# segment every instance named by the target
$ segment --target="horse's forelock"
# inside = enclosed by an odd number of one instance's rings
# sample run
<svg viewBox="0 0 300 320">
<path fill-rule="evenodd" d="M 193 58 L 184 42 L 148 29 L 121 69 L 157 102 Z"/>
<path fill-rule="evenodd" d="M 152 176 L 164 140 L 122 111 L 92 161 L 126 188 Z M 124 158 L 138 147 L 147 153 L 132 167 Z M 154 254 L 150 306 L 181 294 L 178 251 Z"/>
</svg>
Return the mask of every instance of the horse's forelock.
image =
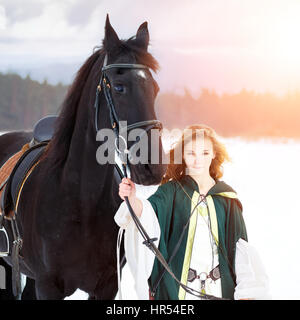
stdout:
<svg viewBox="0 0 300 320">
<path fill-rule="evenodd" d="M 105 47 L 105 43 L 103 41 L 103 48 L 110 57 L 116 58 L 120 56 L 125 55 L 134 56 L 136 63 L 142 64 L 146 66 L 155 72 L 159 71 L 159 65 L 157 61 L 145 48 L 140 46 L 138 42 L 136 41 L 135 37 L 132 37 L 127 40 L 120 40 L 118 46 L 114 46 L 113 48 L 107 48 Z"/>
<path fill-rule="evenodd" d="M 134 37 L 132 37 L 126 41 L 122 41 L 121 44 L 124 49 L 129 51 L 133 53 L 136 59 L 137 63 L 145 65 L 151 69 L 155 72 L 157 72 L 159 68 L 159 65 L 156 59 L 147 51 L 143 48 L 139 46 Z"/>
</svg>

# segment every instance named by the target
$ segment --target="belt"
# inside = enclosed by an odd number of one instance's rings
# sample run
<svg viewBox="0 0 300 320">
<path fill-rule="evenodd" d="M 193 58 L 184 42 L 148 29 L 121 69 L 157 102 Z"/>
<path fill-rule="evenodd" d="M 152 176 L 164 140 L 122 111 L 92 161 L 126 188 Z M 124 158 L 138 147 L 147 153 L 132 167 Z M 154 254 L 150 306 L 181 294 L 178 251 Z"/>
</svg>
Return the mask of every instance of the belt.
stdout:
<svg viewBox="0 0 300 320">
<path fill-rule="evenodd" d="M 212 279 L 214 281 L 218 280 L 220 277 L 220 272 L 219 265 L 214 268 L 207 274 L 206 272 L 202 272 L 198 274 L 197 275 L 197 271 L 191 268 L 190 267 L 188 273 L 188 277 L 187 281 L 189 282 L 193 282 L 196 279 L 201 279 L 199 280 L 204 281 L 208 279 Z"/>
</svg>

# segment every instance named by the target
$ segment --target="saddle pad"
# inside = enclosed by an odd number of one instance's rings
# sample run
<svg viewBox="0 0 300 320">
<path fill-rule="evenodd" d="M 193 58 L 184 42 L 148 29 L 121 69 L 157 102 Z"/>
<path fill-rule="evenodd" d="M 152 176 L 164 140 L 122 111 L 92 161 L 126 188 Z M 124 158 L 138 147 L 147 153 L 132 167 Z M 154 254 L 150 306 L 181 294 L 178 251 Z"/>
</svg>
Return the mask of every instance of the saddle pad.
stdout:
<svg viewBox="0 0 300 320">
<path fill-rule="evenodd" d="M 0 200 L 4 189 L 4 187 L 13 169 L 18 161 L 21 157 L 29 148 L 29 144 L 28 143 L 24 145 L 21 150 L 13 155 L 4 163 L 0 169 Z M 0 210 L 0 215 L 1 213 L 1 208 Z"/>
<path fill-rule="evenodd" d="M 11 181 L 10 190 L 11 195 L 15 209 L 16 211 L 18 202 L 19 195 L 22 190 L 24 184 L 34 168 L 38 163 L 40 158 L 44 152 L 45 148 L 45 144 L 39 144 L 32 148 L 22 158 L 14 171 Z"/>
</svg>

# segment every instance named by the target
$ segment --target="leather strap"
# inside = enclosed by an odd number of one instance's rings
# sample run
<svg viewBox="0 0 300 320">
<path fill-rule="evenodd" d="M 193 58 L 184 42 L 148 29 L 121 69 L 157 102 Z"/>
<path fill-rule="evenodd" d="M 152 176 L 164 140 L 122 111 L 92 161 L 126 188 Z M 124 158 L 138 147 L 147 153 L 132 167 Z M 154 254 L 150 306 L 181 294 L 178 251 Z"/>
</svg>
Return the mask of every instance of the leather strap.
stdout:
<svg viewBox="0 0 300 320">
<path fill-rule="evenodd" d="M 137 69 L 148 69 L 148 67 L 144 65 L 140 64 L 123 64 L 119 63 L 121 64 L 113 64 L 107 65 L 102 67 L 102 71 L 104 71 L 114 68 L 120 68 Z"/>
</svg>

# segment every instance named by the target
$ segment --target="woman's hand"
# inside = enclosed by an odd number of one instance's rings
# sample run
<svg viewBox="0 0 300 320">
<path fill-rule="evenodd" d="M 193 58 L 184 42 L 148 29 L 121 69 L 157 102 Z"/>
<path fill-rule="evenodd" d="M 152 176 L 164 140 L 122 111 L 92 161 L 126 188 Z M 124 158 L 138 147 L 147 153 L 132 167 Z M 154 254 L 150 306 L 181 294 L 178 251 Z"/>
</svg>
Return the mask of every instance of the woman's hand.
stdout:
<svg viewBox="0 0 300 320">
<path fill-rule="evenodd" d="M 119 196 L 123 199 L 121 200 L 125 200 L 125 196 L 127 196 L 130 203 L 134 211 L 138 217 L 140 217 L 142 213 L 143 205 L 141 201 L 136 196 L 136 188 L 134 183 L 128 178 L 123 178 L 120 184 L 119 185 Z"/>
<path fill-rule="evenodd" d="M 123 178 L 120 184 L 119 185 L 119 195 L 123 201 L 124 200 L 126 195 L 129 199 L 134 199 L 136 195 L 136 189 L 135 184 L 129 179 L 131 178 Z"/>
</svg>

